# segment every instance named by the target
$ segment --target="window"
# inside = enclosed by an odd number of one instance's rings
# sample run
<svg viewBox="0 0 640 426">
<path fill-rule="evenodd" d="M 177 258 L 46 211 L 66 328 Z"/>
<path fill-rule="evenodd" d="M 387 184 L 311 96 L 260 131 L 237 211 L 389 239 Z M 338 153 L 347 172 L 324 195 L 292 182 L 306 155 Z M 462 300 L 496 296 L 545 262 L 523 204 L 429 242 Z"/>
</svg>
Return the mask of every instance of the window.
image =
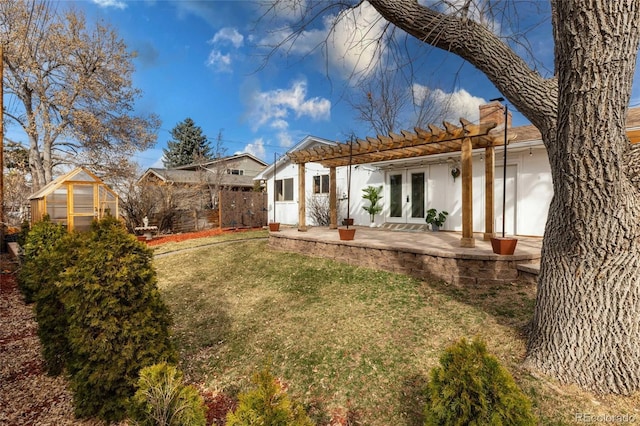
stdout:
<svg viewBox="0 0 640 426">
<path fill-rule="evenodd" d="M 313 194 L 329 194 L 329 175 L 318 175 L 313 177 Z"/>
<path fill-rule="evenodd" d="M 276 201 L 293 201 L 293 178 L 289 178 L 275 181 L 276 191 Z"/>
<path fill-rule="evenodd" d="M 226 172 L 227 174 L 236 175 L 244 175 L 244 170 L 238 169 L 227 169 Z"/>
</svg>

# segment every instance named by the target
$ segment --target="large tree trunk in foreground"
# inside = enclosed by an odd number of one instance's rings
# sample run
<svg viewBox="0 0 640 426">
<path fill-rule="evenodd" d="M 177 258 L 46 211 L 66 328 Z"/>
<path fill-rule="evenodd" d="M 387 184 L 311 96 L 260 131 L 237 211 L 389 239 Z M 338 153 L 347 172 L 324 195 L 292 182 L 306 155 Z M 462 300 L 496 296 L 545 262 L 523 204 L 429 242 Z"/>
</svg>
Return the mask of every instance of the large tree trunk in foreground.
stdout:
<svg viewBox="0 0 640 426">
<path fill-rule="evenodd" d="M 638 47 L 639 3 L 635 0 L 593 0 L 588 4 L 582 0 L 558 1 L 554 23 L 556 42 L 556 63 L 559 86 L 557 130 L 547 142 L 554 184 L 554 192 L 545 233 L 535 315 L 528 348 L 527 363 L 566 382 L 576 383 L 597 392 L 629 393 L 640 389 L 640 196 L 626 172 L 630 148 L 625 132 L 626 116 Z"/>
<path fill-rule="evenodd" d="M 554 192 L 545 233 L 536 307 L 528 348 L 527 363 L 562 380 L 599 392 L 630 393 L 640 389 L 640 194 L 629 175 L 630 146 L 625 134 L 625 122 L 638 48 L 638 29 L 640 25 L 640 3 L 636 0 L 552 0 L 557 76 L 544 80 L 494 34 L 461 14 L 446 14 L 412 0 L 368 0 L 385 19 L 422 41 L 460 56 L 481 70 L 495 85 L 541 132 L 548 151 L 553 178 Z"/>
</svg>

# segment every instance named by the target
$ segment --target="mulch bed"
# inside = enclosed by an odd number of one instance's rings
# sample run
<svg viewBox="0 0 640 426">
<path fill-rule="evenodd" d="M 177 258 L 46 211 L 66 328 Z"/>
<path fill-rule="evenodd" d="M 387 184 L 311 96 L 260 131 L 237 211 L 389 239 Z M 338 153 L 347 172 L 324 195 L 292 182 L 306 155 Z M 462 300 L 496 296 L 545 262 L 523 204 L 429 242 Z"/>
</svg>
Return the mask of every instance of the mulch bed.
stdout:
<svg viewBox="0 0 640 426">
<path fill-rule="evenodd" d="M 227 233 L 231 233 L 251 231 L 258 228 L 214 228 L 211 229 L 195 232 L 184 233 L 158 236 L 147 242 L 148 246 L 155 246 L 170 242 L 180 242 L 196 238 L 209 237 L 215 236 Z"/>
<path fill-rule="evenodd" d="M 16 265 L 10 257 L 3 254 L 0 258 L 0 425 L 7 426 L 82 425 L 91 426 L 104 425 L 100 420 L 77 420 L 73 413 L 73 399 L 64 377 L 49 377 L 45 371 L 34 313 L 33 305 L 26 305 L 17 285 Z M 223 394 L 201 389 L 207 410 L 207 425 L 224 425 L 227 411 L 235 409 L 238 401 Z M 151 241 L 148 245 L 158 245 L 164 243 L 217 235 L 230 232 L 242 232 L 246 229 L 216 229 L 161 237 Z"/>
<path fill-rule="evenodd" d="M 96 421 L 83 421 L 75 419 L 73 415 L 72 394 L 67 390 L 64 378 L 47 376 L 44 371 L 40 344 L 37 334 L 37 328 L 32 307 L 25 304 L 16 284 L 16 277 L 11 262 L 5 259 L 0 259 L 1 264 L 0 281 L 0 425 L 101 425 Z"/>
</svg>

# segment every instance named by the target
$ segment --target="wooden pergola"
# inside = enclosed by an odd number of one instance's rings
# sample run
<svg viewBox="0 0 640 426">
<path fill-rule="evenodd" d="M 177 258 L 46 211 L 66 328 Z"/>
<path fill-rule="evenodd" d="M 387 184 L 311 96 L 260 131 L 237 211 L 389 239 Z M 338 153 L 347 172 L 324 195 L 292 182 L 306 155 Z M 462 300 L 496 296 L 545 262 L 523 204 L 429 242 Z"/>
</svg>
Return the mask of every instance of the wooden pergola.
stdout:
<svg viewBox="0 0 640 426">
<path fill-rule="evenodd" d="M 287 154 L 290 160 L 298 165 L 298 188 L 299 210 L 298 231 L 306 231 L 305 172 L 305 165 L 310 162 L 319 163 L 329 169 L 329 181 L 330 228 L 337 229 L 336 167 L 380 162 L 456 152 L 461 152 L 462 208 L 462 230 L 461 247 L 474 247 L 473 228 L 472 165 L 472 150 L 485 148 L 485 229 L 484 238 L 489 239 L 494 236 L 494 179 L 495 147 L 505 144 L 505 134 L 488 134 L 496 126 L 496 122 L 477 125 L 461 118 L 459 126 L 444 121 L 444 129 L 430 123 L 429 130 L 415 127 L 414 132 L 404 130 L 399 134 L 392 133 L 387 136 L 368 137 L 364 140 L 357 139 L 349 143 L 339 143 L 333 146 L 320 146 L 293 152 Z M 516 135 L 508 134 L 507 141 L 513 140 Z"/>
</svg>

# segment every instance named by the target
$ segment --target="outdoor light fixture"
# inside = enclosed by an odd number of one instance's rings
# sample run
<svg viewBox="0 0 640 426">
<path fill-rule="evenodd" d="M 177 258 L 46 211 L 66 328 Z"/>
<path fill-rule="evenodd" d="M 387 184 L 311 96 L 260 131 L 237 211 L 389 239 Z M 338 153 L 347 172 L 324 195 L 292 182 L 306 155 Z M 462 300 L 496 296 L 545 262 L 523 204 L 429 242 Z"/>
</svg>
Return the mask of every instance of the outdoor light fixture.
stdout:
<svg viewBox="0 0 640 426">
<path fill-rule="evenodd" d="M 502 237 L 505 238 L 505 226 L 506 204 L 506 181 L 507 159 L 507 132 L 508 110 L 508 106 L 506 103 L 504 106 L 504 142 L 503 165 L 503 198 L 502 221 Z M 490 102 L 497 101 L 502 103 L 505 99 L 502 97 L 497 97 L 499 98 L 490 99 Z"/>
</svg>

